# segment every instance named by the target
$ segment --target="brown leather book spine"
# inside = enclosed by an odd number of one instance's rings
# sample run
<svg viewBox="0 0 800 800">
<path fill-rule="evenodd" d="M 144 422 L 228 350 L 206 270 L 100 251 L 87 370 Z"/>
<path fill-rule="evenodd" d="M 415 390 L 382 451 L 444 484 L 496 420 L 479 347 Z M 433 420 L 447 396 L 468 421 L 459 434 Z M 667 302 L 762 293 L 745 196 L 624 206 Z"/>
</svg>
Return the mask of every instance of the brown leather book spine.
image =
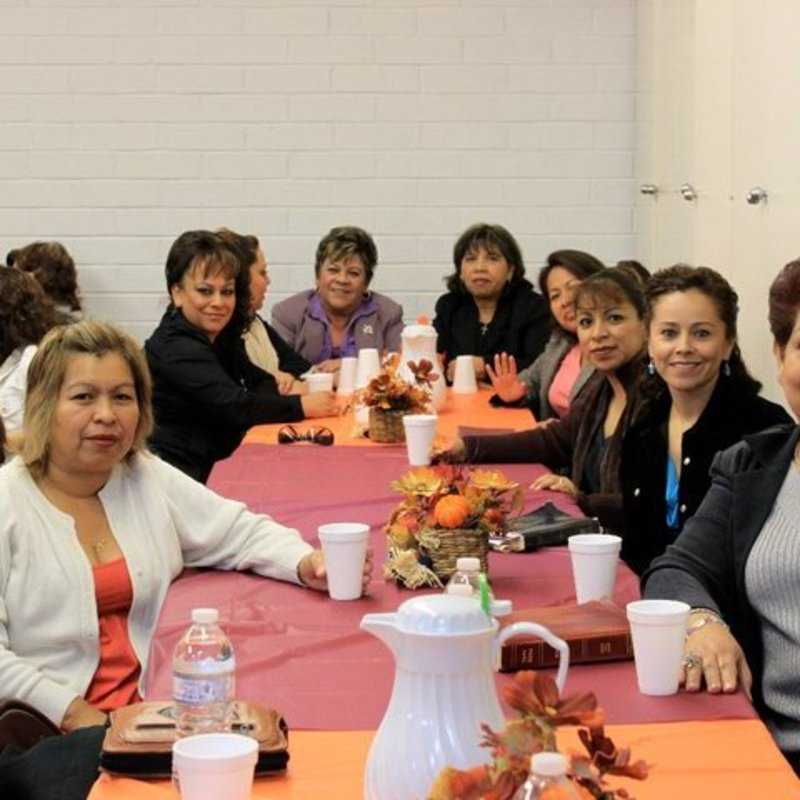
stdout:
<svg viewBox="0 0 800 800">
<path fill-rule="evenodd" d="M 612 635 L 589 636 L 579 639 L 575 639 L 568 642 L 570 650 L 570 664 L 576 664 L 631 659 L 633 655 L 632 641 L 629 632 Z M 500 668 L 501 672 L 546 668 L 557 666 L 558 660 L 558 652 L 541 640 L 516 640 L 504 644 L 501 651 L 501 663 Z"/>
</svg>

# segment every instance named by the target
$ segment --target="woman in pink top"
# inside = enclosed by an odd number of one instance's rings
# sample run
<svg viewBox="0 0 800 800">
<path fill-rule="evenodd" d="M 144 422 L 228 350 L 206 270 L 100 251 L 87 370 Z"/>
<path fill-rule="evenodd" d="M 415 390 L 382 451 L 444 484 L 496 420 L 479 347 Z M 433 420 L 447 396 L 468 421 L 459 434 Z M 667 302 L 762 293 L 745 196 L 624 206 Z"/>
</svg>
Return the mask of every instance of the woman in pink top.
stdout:
<svg viewBox="0 0 800 800">
<path fill-rule="evenodd" d="M 503 353 L 495 358 L 494 369 L 489 367 L 488 372 L 496 393 L 491 399 L 492 405 L 528 405 L 538 421 L 565 416 L 572 402 L 593 372 L 593 367 L 582 360 L 576 334 L 574 303 L 574 292 L 578 285 L 589 276 L 603 269 L 603 264 L 591 254 L 575 250 L 559 250 L 549 255 L 538 279 L 540 291 L 548 300 L 551 314 L 554 324 L 552 333 L 544 351 L 529 367 L 518 373 L 514 357 Z"/>
</svg>

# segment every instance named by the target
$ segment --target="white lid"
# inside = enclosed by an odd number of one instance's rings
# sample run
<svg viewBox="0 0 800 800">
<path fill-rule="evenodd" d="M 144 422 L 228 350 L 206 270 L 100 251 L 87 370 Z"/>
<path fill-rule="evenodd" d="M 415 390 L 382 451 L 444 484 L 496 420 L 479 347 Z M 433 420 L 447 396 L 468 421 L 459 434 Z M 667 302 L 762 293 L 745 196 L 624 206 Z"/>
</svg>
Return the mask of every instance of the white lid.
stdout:
<svg viewBox="0 0 800 800">
<path fill-rule="evenodd" d="M 480 604 L 476 602 L 474 597 L 465 597 L 447 593 L 434 595 L 427 595 L 413 598 L 402 603 L 397 612 L 397 626 L 402 632 L 440 635 L 494 632 L 498 624 L 483 612 Z"/>
<path fill-rule="evenodd" d="M 513 609 L 513 602 L 508 599 L 493 599 L 490 604 L 490 608 L 491 614 L 495 617 L 500 617 L 505 616 L 511 613 Z"/>
<path fill-rule="evenodd" d="M 531 761 L 531 771 L 537 775 L 546 776 L 561 776 L 566 774 L 568 762 L 565 756 L 560 753 L 554 752 L 541 752 L 533 755 Z"/>
<path fill-rule="evenodd" d="M 456 567 L 457 571 L 469 571 L 480 572 L 480 559 L 476 557 L 459 557 L 456 561 Z"/>
<path fill-rule="evenodd" d="M 192 609 L 191 616 L 192 622 L 196 624 L 214 624 L 218 622 L 219 616 L 218 608 L 197 608 Z"/>
</svg>

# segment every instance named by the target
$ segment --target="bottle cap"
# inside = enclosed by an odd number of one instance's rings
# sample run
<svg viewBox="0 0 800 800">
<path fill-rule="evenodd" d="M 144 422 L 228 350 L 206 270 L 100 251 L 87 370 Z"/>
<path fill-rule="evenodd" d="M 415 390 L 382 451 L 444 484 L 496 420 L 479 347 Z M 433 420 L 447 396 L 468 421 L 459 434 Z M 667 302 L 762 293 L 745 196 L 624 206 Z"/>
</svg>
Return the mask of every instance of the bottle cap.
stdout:
<svg viewBox="0 0 800 800">
<path fill-rule="evenodd" d="M 565 775 L 567 770 L 568 763 L 566 757 L 560 753 L 554 752 L 541 752 L 533 755 L 531 761 L 531 771 L 537 775 L 554 777 Z"/>
<path fill-rule="evenodd" d="M 475 557 L 459 557 L 456 562 L 456 567 L 457 571 L 472 571 L 476 572 L 480 571 L 480 559 Z"/>
<path fill-rule="evenodd" d="M 496 599 L 490 601 L 490 607 L 491 615 L 495 617 L 502 617 L 512 613 L 513 607 L 512 601 L 507 599 Z"/>
<path fill-rule="evenodd" d="M 216 624 L 220 616 L 217 608 L 196 608 L 192 610 L 191 615 L 192 622 L 196 624 Z"/>
</svg>

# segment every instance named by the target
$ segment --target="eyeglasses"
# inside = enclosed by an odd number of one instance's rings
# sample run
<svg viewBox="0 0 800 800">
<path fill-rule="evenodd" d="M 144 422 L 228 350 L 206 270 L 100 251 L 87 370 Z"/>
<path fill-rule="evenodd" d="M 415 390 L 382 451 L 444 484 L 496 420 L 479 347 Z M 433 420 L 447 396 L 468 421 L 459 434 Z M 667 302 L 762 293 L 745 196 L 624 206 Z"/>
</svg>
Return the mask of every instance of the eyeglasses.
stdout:
<svg viewBox="0 0 800 800">
<path fill-rule="evenodd" d="M 278 444 L 291 444 L 297 442 L 307 442 L 324 446 L 329 446 L 334 444 L 334 434 L 330 429 L 325 427 L 317 428 L 313 427 L 302 433 L 297 431 L 295 427 L 291 425 L 287 425 L 280 428 L 278 432 Z"/>
</svg>

